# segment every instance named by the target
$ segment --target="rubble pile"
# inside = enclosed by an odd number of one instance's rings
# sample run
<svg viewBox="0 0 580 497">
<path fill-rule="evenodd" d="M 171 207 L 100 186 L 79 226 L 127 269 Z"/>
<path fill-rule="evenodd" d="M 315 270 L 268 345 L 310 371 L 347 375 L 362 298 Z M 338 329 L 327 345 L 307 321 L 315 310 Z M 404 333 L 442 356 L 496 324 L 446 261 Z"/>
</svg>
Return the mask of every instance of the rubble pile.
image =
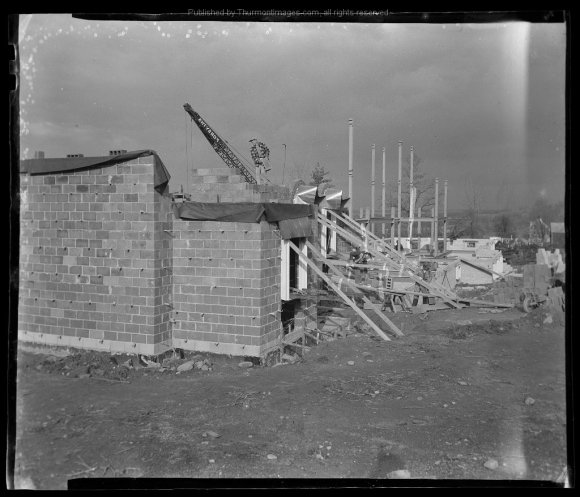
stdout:
<svg viewBox="0 0 580 497">
<path fill-rule="evenodd" d="M 559 249 L 555 249 L 554 252 L 547 251 L 541 247 L 537 252 L 536 257 L 536 263 L 539 265 L 545 265 L 552 269 L 554 274 L 565 274 L 565 264 L 563 260 L 562 255 Z"/>
<path fill-rule="evenodd" d="M 493 303 L 509 303 L 518 304 L 526 294 L 533 294 L 543 300 L 546 296 L 545 303 L 555 309 L 563 310 L 565 298 L 563 285 L 565 280 L 565 265 L 560 252 L 557 248 L 553 253 L 541 248 L 537 251 L 536 258 L 537 263 L 523 265 L 523 274 L 512 274 L 507 276 L 501 281 L 495 282 L 491 290 L 486 296 L 493 298 Z"/>
</svg>

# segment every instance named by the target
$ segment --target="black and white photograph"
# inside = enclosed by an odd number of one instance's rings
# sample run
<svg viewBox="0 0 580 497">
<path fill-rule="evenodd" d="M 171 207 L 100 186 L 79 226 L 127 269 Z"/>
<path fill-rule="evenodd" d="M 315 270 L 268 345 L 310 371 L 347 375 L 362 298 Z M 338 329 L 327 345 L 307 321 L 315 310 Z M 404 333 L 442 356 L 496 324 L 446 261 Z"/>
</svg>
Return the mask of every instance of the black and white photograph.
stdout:
<svg viewBox="0 0 580 497">
<path fill-rule="evenodd" d="M 571 331 L 566 279 L 570 269 L 569 92 L 569 11 L 405 12 L 382 10 L 203 9 L 163 14 L 127 13 L 24 13 L 9 15 L 11 204 L 7 486 L 13 489 L 48 490 L 82 489 L 462 487 L 574 487 L 571 404 Z"/>
</svg>

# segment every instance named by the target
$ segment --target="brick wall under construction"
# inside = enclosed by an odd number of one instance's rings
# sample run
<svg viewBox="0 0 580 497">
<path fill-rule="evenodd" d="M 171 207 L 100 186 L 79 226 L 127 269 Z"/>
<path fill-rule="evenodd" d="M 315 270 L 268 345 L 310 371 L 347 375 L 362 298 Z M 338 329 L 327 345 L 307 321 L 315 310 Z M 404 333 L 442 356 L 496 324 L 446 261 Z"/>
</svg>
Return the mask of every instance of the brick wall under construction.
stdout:
<svg viewBox="0 0 580 497">
<path fill-rule="evenodd" d="M 173 228 L 174 266 L 174 345 L 180 348 L 238 355 L 260 356 L 278 343 L 281 335 L 280 306 L 280 238 L 275 226 L 266 222 L 256 223 L 175 220 Z"/>
<path fill-rule="evenodd" d="M 168 261 L 171 242 L 164 230 L 171 221 L 170 199 L 153 190 L 154 156 L 147 156 L 109 167 L 54 174 L 21 176 L 21 232 L 19 329 L 22 339 L 52 344 L 122 351 L 159 352 L 170 339 L 170 308 L 166 306 L 171 284 L 171 265 Z"/>
<path fill-rule="evenodd" d="M 267 223 L 224 223 L 213 221 L 187 221 L 174 218 L 171 198 L 154 190 L 155 156 L 148 156 L 105 167 L 50 174 L 21 174 L 21 206 L 19 340 L 37 343 L 115 352 L 128 352 L 155 355 L 172 347 L 248 356 L 261 356 L 279 344 L 281 336 L 280 297 L 280 236 L 276 225 Z M 289 201 L 288 189 L 273 185 L 250 185 L 241 183 L 229 169 L 226 175 L 203 169 L 206 178 L 198 178 L 199 189 L 193 189 L 192 200 L 212 201 L 205 197 L 214 185 L 223 197 L 238 201 Z"/>
</svg>

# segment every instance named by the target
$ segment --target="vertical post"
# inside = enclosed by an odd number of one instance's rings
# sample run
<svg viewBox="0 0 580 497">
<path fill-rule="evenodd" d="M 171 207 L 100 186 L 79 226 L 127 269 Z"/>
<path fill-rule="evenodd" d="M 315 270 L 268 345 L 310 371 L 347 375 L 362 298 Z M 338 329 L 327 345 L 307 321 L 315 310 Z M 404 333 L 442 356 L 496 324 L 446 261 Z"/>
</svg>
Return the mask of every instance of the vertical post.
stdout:
<svg viewBox="0 0 580 497">
<path fill-rule="evenodd" d="M 381 214 L 383 218 L 382 229 L 382 237 L 385 238 L 385 227 L 386 225 L 384 219 L 386 215 L 386 148 L 382 147 L 382 188 L 382 209 Z"/>
<path fill-rule="evenodd" d="M 432 208 L 431 211 L 431 230 L 430 234 L 431 242 L 431 252 L 433 252 L 434 236 L 434 232 L 435 228 L 434 223 L 435 225 L 435 217 L 434 208 Z"/>
<path fill-rule="evenodd" d="M 443 249 L 445 253 L 447 250 L 447 197 L 448 185 L 448 181 L 447 178 L 444 182 L 444 194 L 443 217 Z"/>
<path fill-rule="evenodd" d="M 396 214 L 394 205 L 391 208 L 391 225 L 390 229 L 391 245 L 394 249 L 395 228 L 395 214 Z"/>
<path fill-rule="evenodd" d="M 412 217 L 412 213 L 414 210 L 412 194 L 413 190 L 413 186 L 414 178 L 413 180 L 414 158 L 414 148 L 412 144 L 410 147 L 410 167 L 409 190 L 409 221 L 408 226 L 409 244 L 411 248 L 411 244 L 412 226 L 413 222 L 411 221 Z"/>
<path fill-rule="evenodd" d="M 371 162 L 372 160 L 371 169 L 371 200 L 370 217 L 375 217 L 375 144 L 372 144 L 372 157 Z M 374 233 L 373 227 L 373 223 L 369 221 L 369 230 Z"/>
<path fill-rule="evenodd" d="M 438 210 L 439 202 L 439 180 L 437 177 L 435 180 L 435 198 L 434 217 L 435 217 L 434 221 L 435 241 L 435 250 L 434 255 L 437 256 L 438 254 L 438 220 L 439 208 Z"/>
<path fill-rule="evenodd" d="M 417 206 L 417 235 L 419 238 L 419 249 L 420 247 L 420 240 L 422 233 L 422 224 L 421 220 L 422 216 L 422 210 L 421 206 Z"/>
<path fill-rule="evenodd" d="M 354 216 L 353 190 L 353 127 L 353 119 L 349 119 L 348 123 L 349 129 L 349 147 L 348 170 L 348 183 L 350 203 L 349 214 Z"/>
<path fill-rule="evenodd" d="M 304 259 L 308 257 L 308 251 L 306 243 L 306 238 L 301 238 L 298 247 L 300 251 L 304 256 L 304 258 L 299 257 L 297 262 L 298 264 L 297 284 L 298 290 L 303 290 L 307 288 L 307 264 Z"/>
<path fill-rule="evenodd" d="M 397 226 L 397 231 L 399 247 L 401 246 L 401 223 L 400 218 L 401 220 L 401 188 L 402 166 L 402 141 L 398 141 L 398 195 Z"/>
<path fill-rule="evenodd" d="M 328 229 L 326 225 L 321 225 L 320 234 L 320 251 L 324 257 L 328 257 L 328 245 L 327 241 L 328 235 Z M 320 214 L 326 218 L 328 217 L 326 209 L 320 209 Z"/>
<path fill-rule="evenodd" d="M 284 184 L 285 178 L 285 174 L 286 156 L 286 151 L 287 147 L 286 144 L 282 144 L 284 148 L 284 156 L 283 171 L 282 184 Z"/>
<path fill-rule="evenodd" d="M 360 207 L 359 212 L 360 212 L 360 216 L 359 216 L 361 220 L 364 218 L 364 208 L 362 207 Z"/>
<path fill-rule="evenodd" d="M 281 239 L 281 283 L 280 281 L 281 288 L 281 300 L 290 300 L 289 291 L 289 285 L 290 263 L 290 251 L 289 240 Z"/>
</svg>

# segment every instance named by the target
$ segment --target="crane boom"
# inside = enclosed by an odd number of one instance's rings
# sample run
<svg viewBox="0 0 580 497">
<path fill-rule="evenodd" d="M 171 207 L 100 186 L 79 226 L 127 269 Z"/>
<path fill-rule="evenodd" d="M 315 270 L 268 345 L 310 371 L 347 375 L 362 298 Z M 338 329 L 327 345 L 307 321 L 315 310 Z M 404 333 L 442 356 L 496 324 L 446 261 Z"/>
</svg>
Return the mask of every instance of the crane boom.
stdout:
<svg viewBox="0 0 580 497">
<path fill-rule="evenodd" d="M 257 184 L 256 180 L 250 171 L 233 152 L 228 145 L 211 127 L 187 102 L 184 106 L 185 110 L 196 124 L 216 152 L 229 167 L 232 168 L 237 169 L 249 184 Z"/>
</svg>

